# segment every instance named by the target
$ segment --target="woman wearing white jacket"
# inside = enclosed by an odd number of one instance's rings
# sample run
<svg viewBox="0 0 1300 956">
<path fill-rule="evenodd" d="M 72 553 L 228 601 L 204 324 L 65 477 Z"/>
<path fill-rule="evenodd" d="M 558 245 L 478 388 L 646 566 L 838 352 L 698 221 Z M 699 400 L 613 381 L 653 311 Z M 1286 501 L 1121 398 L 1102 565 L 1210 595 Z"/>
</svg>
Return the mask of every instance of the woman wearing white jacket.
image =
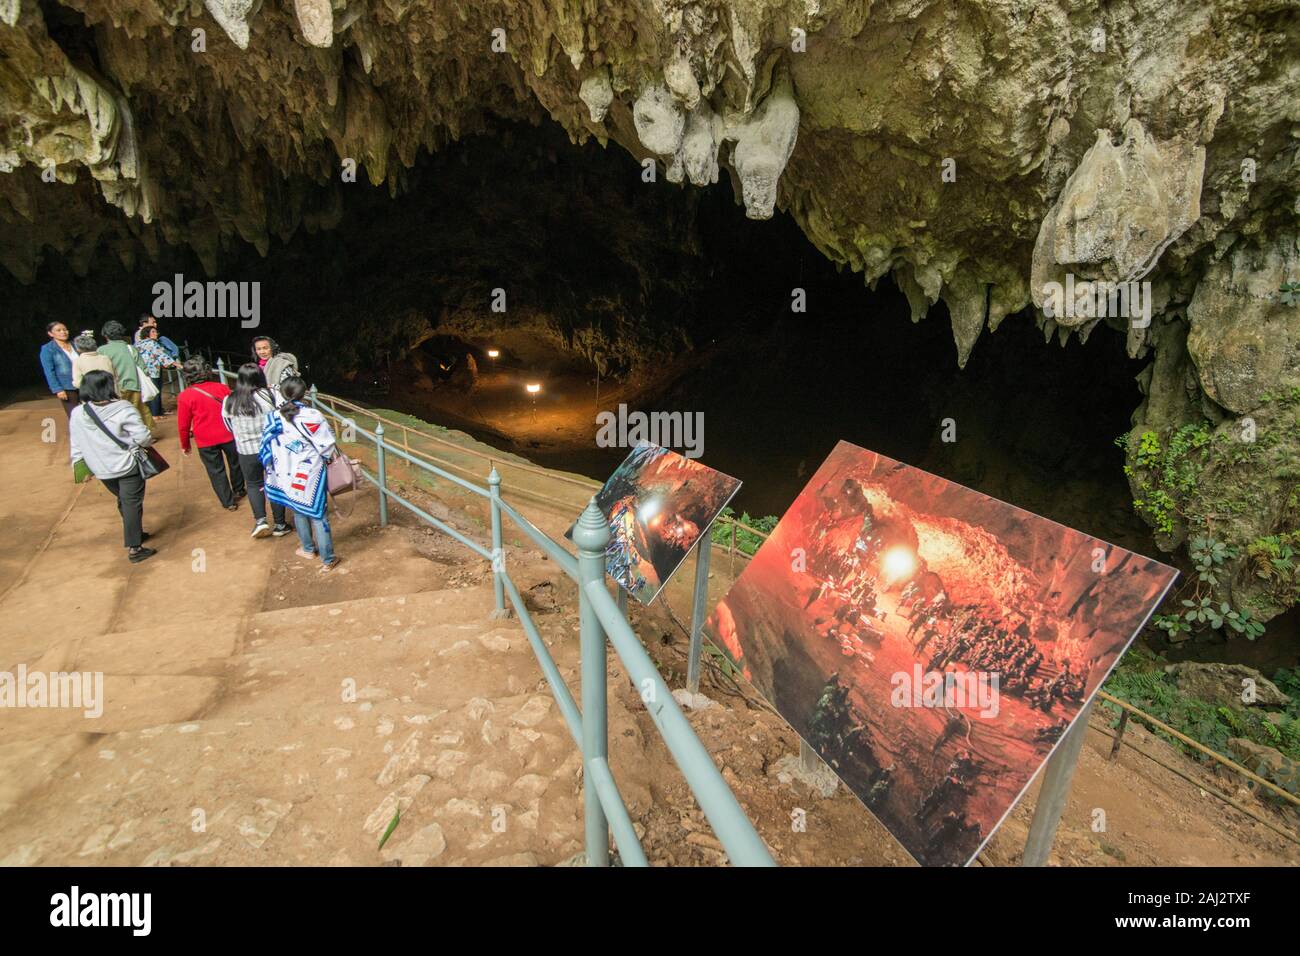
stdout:
<svg viewBox="0 0 1300 956">
<path fill-rule="evenodd" d="M 133 404 L 116 397 L 113 375 L 98 369 L 85 372 L 80 393 L 82 404 L 72 410 L 69 425 L 72 464 L 83 462 L 116 498 L 123 525 L 124 541 L 130 562 L 138 563 L 154 555 L 156 550 L 142 545 L 148 534 L 142 530 L 143 503 L 146 484 L 131 448 L 151 445 L 154 439 Z M 91 417 L 92 413 L 104 427 L 100 428 Z M 119 440 L 114 441 L 105 429 Z M 127 444 L 124 449 L 117 441 Z"/>
<path fill-rule="evenodd" d="M 280 389 L 284 402 L 266 417 L 259 453 L 265 472 L 265 492 L 270 501 L 292 509 L 301 546 L 296 553 L 306 559 L 321 558 L 323 572 L 332 571 L 341 560 L 334 554 L 332 535 L 327 513 L 327 464 L 338 453 L 332 431 L 321 412 L 303 402 L 307 389 L 305 381 L 299 376 L 290 376 L 281 383 Z"/>
</svg>

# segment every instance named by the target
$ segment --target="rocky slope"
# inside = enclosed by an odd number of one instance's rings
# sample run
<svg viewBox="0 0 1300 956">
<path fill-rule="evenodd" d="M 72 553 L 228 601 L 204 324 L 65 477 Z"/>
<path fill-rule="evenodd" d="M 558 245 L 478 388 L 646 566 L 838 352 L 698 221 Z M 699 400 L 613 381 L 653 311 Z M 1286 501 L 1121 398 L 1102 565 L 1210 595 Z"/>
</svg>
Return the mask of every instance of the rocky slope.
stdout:
<svg viewBox="0 0 1300 956">
<path fill-rule="evenodd" d="M 821 252 L 873 282 L 892 273 L 919 319 L 936 300 L 947 303 L 961 360 L 1009 314 L 1031 307 L 1046 336 L 1090 335 L 1100 322 L 1127 338 L 1131 355 L 1153 355 L 1129 451 L 1135 497 L 1171 546 L 1204 530 L 1237 546 L 1235 597 L 1267 615 L 1294 601 L 1294 580 L 1260 585 L 1247 548 L 1296 529 L 1300 314 L 1278 291 L 1299 276 L 1300 12 L 1287 0 L 1131 0 L 1113 5 L 1075 0 L 675 0 L 418 2 L 378 0 L 0 0 L 0 264 L 28 283 L 53 250 L 82 272 L 105 253 L 133 268 L 168 244 L 190 246 L 213 275 L 238 242 L 268 251 L 272 239 L 335 224 L 350 167 L 399 195 L 416 156 L 502 119 L 558 123 L 575 140 L 617 144 L 670 180 L 705 185 L 728 177 L 751 218 L 787 210 Z M 1149 315 L 1100 318 L 1085 306 L 1092 282 L 1150 281 Z"/>
</svg>

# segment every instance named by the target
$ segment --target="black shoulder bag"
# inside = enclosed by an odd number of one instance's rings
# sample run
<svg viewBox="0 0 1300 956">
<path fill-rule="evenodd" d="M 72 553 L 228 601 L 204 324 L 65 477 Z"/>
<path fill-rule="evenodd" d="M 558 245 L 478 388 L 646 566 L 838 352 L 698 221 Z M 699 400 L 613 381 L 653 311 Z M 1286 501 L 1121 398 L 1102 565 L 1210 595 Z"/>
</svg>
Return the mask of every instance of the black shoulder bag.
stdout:
<svg viewBox="0 0 1300 956">
<path fill-rule="evenodd" d="M 153 446 L 143 448 L 137 445 L 131 446 L 112 433 L 95 413 L 89 402 L 81 404 L 86 413 L 99 429 L 123 450 L 128 450 L 135 460 L 141 477 L 146 480 L 160 474 L 169 468 L 169 464 Z"/>
</svg>

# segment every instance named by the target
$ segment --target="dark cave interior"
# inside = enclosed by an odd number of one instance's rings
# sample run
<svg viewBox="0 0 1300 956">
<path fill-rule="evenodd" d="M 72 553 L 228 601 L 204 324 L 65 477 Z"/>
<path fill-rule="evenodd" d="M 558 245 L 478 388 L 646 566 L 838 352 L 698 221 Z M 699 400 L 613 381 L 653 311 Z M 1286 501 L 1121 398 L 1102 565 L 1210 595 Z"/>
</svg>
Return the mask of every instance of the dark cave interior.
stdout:
<svg viewBox="0 0 1300 956">
<path fill-rule="evenodd" d="M 1046 343 L 1027 315 L 1012 316 L 976 349 L 966 369 L 958 369 L 946 309 L 940 303 L 923 322 L 912 324 L 906 300 L 888 278 L 872 290 L 822 257 L 784 214 L 764 223 L 747 220 L 727 183 L 705 190 L 642 181 L 642 167 L 620 150 L 573 146 L 554 128 L 511 125 L 424 158 L 397 199 L 362 182 L 346 186 L 340 224 L 334 230 L 298 234 L 263 257 L 247 244 L 231 241 L 221 277 L 261 282 L 261 326 L 301 358 L 319 384 L 437 421 L 438 392 L 457 387 L 421 358 L 470 352 L 484 366 L 487 346 L 507 342 L 509 363 L 550 380 L 562 369 L 593 385 L 598 364 L 609 397 L 646 410 L 704 411 L 705 461 L 746 481 L 736 506 L 755 514 L 780 513 L 837 438 L 850 440 L 1128 546 L 1151 551 L 1150 537 L 1130 508 L 1114 442 L 1141 398 L 1134 378 L 1142 365 L 1125 357 L 1120 336 L 1102 328 L 1085 344 Z M 30 353 L 46 320 L 93 329 L 114 317 L 130 320 L 151 305 L 153 283 L 178 273 L 205 279 L 193 254 L 173 249 L 130 274 L 105 256 L 81 279 L 51 256 L 34 287 L 0 279 L 10 309 L 8 373 L 16 382 L 40 380 Z M 594 389 L 586 441 L 537 439 L 468 419 L 452 421 L 544 463 L 600 476 L 617 464 L 621 451 L 594 447 Z M 162 320 L 174 338 L 239 359 L 251 334 L 235 320 Z M 803 289 L 807 311 L 792 311 L 794 289 Z M 957 441 L 942 441 L 944 419 L 951 419 Z M 491 311 L 496 289 L 504 292 L 505 312 Z"/>
</svg>

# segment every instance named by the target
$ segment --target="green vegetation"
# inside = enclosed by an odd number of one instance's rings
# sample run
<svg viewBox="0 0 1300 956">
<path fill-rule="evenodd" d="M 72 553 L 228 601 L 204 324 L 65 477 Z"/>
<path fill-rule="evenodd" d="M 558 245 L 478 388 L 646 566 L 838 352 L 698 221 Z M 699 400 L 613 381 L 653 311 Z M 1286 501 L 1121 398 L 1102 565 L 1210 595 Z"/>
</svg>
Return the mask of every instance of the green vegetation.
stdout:
<svg viewBox="0 0 1300 956">
<path fill-rule="evenodd" d="M 398 807 L 383 834 L 379 842 L 377 849 L 382 850 L 396 828 L 400 821 L 400 807 Z"/>
<path fill-rule="evenodd" d="M 1300 603 L 1300 530 L 1286 533 L 1262 537 L 1250 543 L 1247 548 L 1248 568 L 1257 578 L 1265 582 L 1270 598 L 1280 605 Z"/>
<path fill-rule="evenodd" d="M 1254 641 L 1265 633 L 1264 625 L 1256 619 L 1248 608 L 1233 608 L 1225 601 L 1216 600 L 1214 595 L 1222 583 L 1221 577 L 1228 569 L 1224 566 L 1237 555 L 1237 550 L 1206 536 L 1198 536 L 1190 542 L 1188 548 L 1196 573 L 1175 596 L 1183 610 L 1155 615 L 1152 623 L 1174 640 L 1181 635 L 1209 630 L 1220 631 L 1226 629 Z"/>
<path fill-rule="evenodd" d="M 1214 631 L 1254 640 L 1264 633 L 1261 619 L 1300 602 L 1300 532 L 1285 531 L 1251 541 L 1261 515 L 1277 515 L 1279 486 L 1275 481 L 1260 481 L 1261 475 L 1282 480 L 1281 493 L 1286 495 L 1280 518 L 1282 528 L 1295 528 L 1300 521 L 1300 468 L 1293 451 L 1300 434 L 1294 410 L 1300 405 L 1300 388 L 1289 388 L 1279 393 L 1262 395 L 1258 415 L 1215 425 L 1207 420 L 1164 430 L 1136 430 L 1117 439 L 1129 459 L 1124 469 L 1133 489 L 1135 510 L 1159 533 L 1174 540 L 1186 539 L 1195 570 L 1152 623 L 1175 640 Z"/>
<path fill-rule="evenodd" d="M 1188 525 L 1204 524 L 1204 517 L 1188 511 L 1187 502 L 1194 500 L 1200 477 L 1210 463 L 1212 446 L 1217 439 L 1207 422 L 1182 426 L 1174 431 L 1164 445 L 1157 431 L 1147 430 L 1138 435 L 1133 465 L 1126 465 L 1123 469 L 1138 489 L 1138 495 L 1134 500 L 1135 510 L 1150 522 L 1157 531 L 1164 534 L 1173 534 L 1180 519 Z M 1126 434 L 1117 439 L 1117 444 L 1128 451 L 1131 435 Z"/>
<path fill-rule="evenodd" d="M 1179 690 L 1175 677 L 1165 672 L 1166 661 L 1140 645 L 1133 645 L 1104 686 L 1107 692 L 1130 703 L 1229 759 L 1236 759 L 1227 747 L 1228 738 L 1239 737 L 1277 749 L 1292 760 L 1300 760 L 1300 669 L 1280 669 L 1271 680 L 1292 699 L 1283 711 L 1265 711 L 1258 707 L 1228 706 L 1188 697 Z M 1156 735 L 1195 758 L 1199 755 L 1168 734 L 1153 730 Z M 1118 716 L 1120 708 L 1101 700 L 1101 705 Z"/>
<path fill-rule="evenodd" d="M 737 525 L 735 529 L 737 551 L 751 556 L 755 554 L 765 539 Z M 774 529 L 779 520 L 777 516 L 752 517 L 745 511 L 737 520 L 746 525 L 768 534 Z M 730 548 L 733 527 L 729 522 L 715 521 L 712 527 L 711 539 L 714 543 Z M 735 514 L 731 506 L 726 506 L 721 513 L 722 517 L 735 519 Z"/>
<path fill-rule="evenodd" d="M 1289 306 L 1295 306 L 1300 304 L 1300 282 L 1290 281 L 1283 283 L 1279 290 L 1282 303 Z"/>
</svg>

